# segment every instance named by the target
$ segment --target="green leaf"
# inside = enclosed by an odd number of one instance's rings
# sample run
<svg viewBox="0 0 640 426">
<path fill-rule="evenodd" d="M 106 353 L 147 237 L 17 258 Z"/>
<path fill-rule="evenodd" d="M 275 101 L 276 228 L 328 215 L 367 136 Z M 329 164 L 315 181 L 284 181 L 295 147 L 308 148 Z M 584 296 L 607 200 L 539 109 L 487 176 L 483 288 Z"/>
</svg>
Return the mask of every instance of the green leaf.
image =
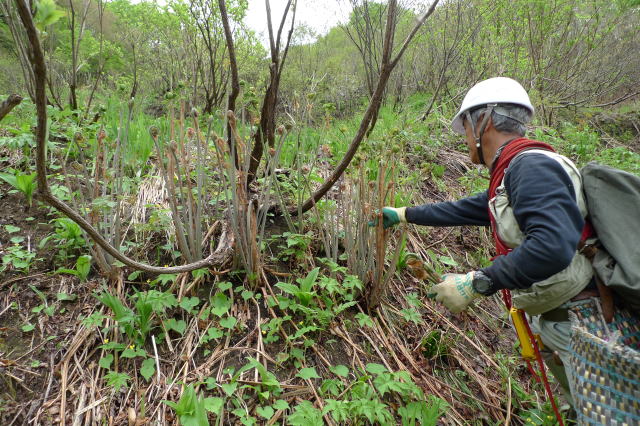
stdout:
<svg viewBox="0 0 640 426">
<path fill-rule="evenodd" d="M 453 266 L 458 266 L 458 264 L 453 258 L 446 256 L 439 256 L 439 258 L 438 258 L 440 262 L 446 265 Z"/>
<path fill-rule="evenodd" d="M 191 273 L 194 279 L 196 279 L 202 277 L 203 277 L 209 274 L 209 269 L 207 268 L 201 268 L 199 269 L 198 269 L 191 271 Z"/>
<path fill-rule="evenodd" d="M 205 410 L 206 410 L 213 413 L 217 415 L 219 415 L 222 408 L 224 404 L 224 399 L 217 397 L 208 397 L 204 399 L 204 406 Z"/>
<path fill-rule="evenodd" d="M 109 369 L 114 359 L 114 355 L 110 353 L 101 358 L 100 359 L 98 363 L 100 367 L 105 369 Z"/>
<path fill-rule="evenodd" d="M 312 271 L 311 270 L 305 278 L 301 280 L 300 279 L 296 280 L 300 283 L 300 289 L 305 292 L 310 292 L 316 280 L 319 273 L 319 267 L 315 267 Z"/>
<path fill-rule="evenodd" d="M 192 313 L 194 307 L 195 307 L 200 303 L 200 299 L 199 298 L 194 296 L 195 297 L 185 297 L 180 301 L 179 306 L 189 313 Z"/>
<path fill-rule="evenodd" d="M 126 278 L 130 281 L 133 281 L 137 279 L 138 277 L 142 272 L 143 271 L 137 270 L 128 275 L 128 278 Z"/>
<path fill-rule="evenodd" d="M 165 327 L 170 330 L 174 330 L 175 331 L 181 335 L 183 335 L 186 328 L 186 322 L 183 320 L 176 320 L 175 318 L 171 318 L 163 322 L 165 326 Z"/>
<path fill-rule="evenodd" d="M 212 327 L 207 330 L 206 339 L 206 341 L 218 339 L 224 335 L 223 331 L 217 328 L 213 327 Z"/>
<path fill-rule="evenodd" d="M 21 329 L 24 332 L 29 332 L 35 329 L 35 327 L 33 324 L 27 323 L 22 326 Z"/>
<path fill-rule="evenodd" d="M 222 282 L 218 283 L 218 287 L 221 291 L 225 291 L 229 289 L 233 286 L 232 283 L 228 282 L 224 281 L 226 282 Z"/>
<path fill-rule="evenodd" d="M 329 368 L 330 371 L 336 375 L 340 377 L 344 377 L 348 376 L 349 372 L 349 370 L 346 366 L 342 365 L 337 365 Z"/>
<path fill-rule="evenodd" d="M 57 293 L 56 297 L 58 301 L 73 301 L 77 299 L 77 295 L 73 294 L 61 293 Z"/>
<path fill-rule="evenodd" d="M 38 29 L 44 31 L 46 27 L 53 24 L 59 20 L 60 18 L 64 16 L 64 12 L 58 8 L 54 0 L 41 0 L 36 3 L 36 14 L 34 20 Z"/>
<path fill-rule="evenodd" d="M 140 369 L 140 373 L 145 379 L 145 380 L 149 381 L 156 371 L 156 366 L 155 359 L 151 358 L 147 358 L 147 359 L 143 361 Z"/>
<path fill-rule="evenodd" d="M 297 286 L 289 283 L 279 282 L 275 285 L 285 292 L 292 295 L 296 295 L 300 292 L 300 288 Z"/>
<path fill-rule="evenodd" d="M 221 326 L 228 329 L 232 329 L 235 325 L 237 321 L 236 317 L 229 316 L 219 321 L 220 326 Z"/>
<path fill-rule="evenodd" d="M 168 283 L 172 283 L 177 278 L 177 274 L 161 274 L 156 278 L 155 282 L 159 282 L 163 285 L 165 285 Z"/>
<path fill-rule="evenodd" d="M 288 423 L 293 426 L 323 426 L 324 424 L 321 411 L 315 408 L 311 402 L 307 401 L 303 401 L 296 406 L 294 411 L 287 419 Z"/>
<path fill-rule="evenodd" d="M 105 375 L 105 380 L 107 381 L 107 385 L 112 387 L 118 390 L 123 387 L 127 387 L 129 381 L 131 377 L 126 374 L 111 371 Z"/>
<path fill-rule="evenodd" d="M 270 419 L 274 414 L 275 413 L 274 409 L 270 406 L 260 407 L 260 406 L 256 408 L 256 413 L 260 416 L 266 419 Z"/>
<path fill-rule="evenodd" d="M 87 327 L 92 328 L 96 327 L 101 326 L 104 320 L 109 317 L 104 315 L 99 312 L 95 312 L 90 315 L 89 316 L 82 319 L 81 323 Z"/>
<path fill-rule="evenodd" d="M 75 276 L 78 276 L 78 272 L 77 271 L 73 269 L 63 268 L 59 268 L 53 272 L 56 274 L 67 274 Z"/>
<path fill-rule="evenodd" d="M 100 349 L 107 350 L 124 350 L 126 346 L 126 345 L 121 343 L 115 342 L 109 342 L 99 346 Z"/>
<path fill-rule="evenodd" d="M 4 227 L 7 232 L 10 233 L 14 233 L 20 231 L 21 228 L 17 227 L 18 226 L 9 225 L 5 225 Z"/>
<path fill-rule="evenodd" d="M 287 401 L 280 399 L 281 400 L 276 400 L 272 405 L 273 408 L 277 410 L 286 410 L 290 407 Z"/>
<path fill-rule="evenodd" d="M 309 368 L 304 368 L 300 370 L 300 371 L 296 376 L 306 380 L 314 378 L 320 378 L 320 377 L 317 373 L 314 367 L 307 367 Z"/>
<path fill-rule="evenodd" d="M 252 291 L 247 290 L 243 290 L 241 294 L 241 297 L 246 301 L 254 296 L 254 292 Z"/>
<path fill-rule="evenodd" d="M 380 364 L 374 363 L 368 363 L 365 368 L 367 372 L 377 375 L 387 372 L 389 372 L 387 368 Z"/>
<path fill-rule="evenodd" d="M 76 270 L 81 281 L 86 281 L 90 271 L 91 261 L 91 256 L 87 255 L 79 256 L 76 262 Z"/>
<path fill-rule="evenodd" d="M 238 383 L 236 382 L 230 382 L 232 383 L 221 384 L 221 387 L 226 394 L 227 396 L 231 396 L 236 390 L 238 386 Z"/>
<path fill-rule="evenodd" d="M 322 381 L 320 388 L 320 390 L 323 395 L 327 395 L 327 394 L 335 396 L 339 396 L 344 388 L 344 385 L 342 381 L 337 379 L 327 379 Z"/>
<path fill-rule="evenodd" d="M 401 312 L 402 315 L 405 320 L 413 322 L 416 324 L 419 324 L 423 322 L 421 317 L 419 313 L 413 308 L 409 308 L 411 309 L 402 309 Z"/>
<path fill-rule="evenodd" d="M 210 301 L 211 305 L 211 311 L 215 316 L 221 317 L 228 312 L 231 306 L 231 302 L 229 298 L 222 292 L 218 292 L 212 297 Z"/>
<path fill-rule="evenodd" d="M 136 349 L 129 347 L 122 352 L 121 357 L 124 358 L 132 358 L 146 356 L 146 352 L 143 348 Z"/>
<path fill-rule="evenodd" d="M 361 312 L 355 315 L 355 317 L 358 322 L 358 324 L 362 327 L 366 326 L 373 327 L 374 323 L 370 316 Z"/>
<path fill-rule="evenodd" d="M 324 408 L 323 413 L 330 413 L 334 420 L 340 424 L 346 423 L 349 418 L 349 408 L 351 404 L 347 401 L 342 401 L 330 399 L 325 400 L 326 404 Z"/>
</svg>

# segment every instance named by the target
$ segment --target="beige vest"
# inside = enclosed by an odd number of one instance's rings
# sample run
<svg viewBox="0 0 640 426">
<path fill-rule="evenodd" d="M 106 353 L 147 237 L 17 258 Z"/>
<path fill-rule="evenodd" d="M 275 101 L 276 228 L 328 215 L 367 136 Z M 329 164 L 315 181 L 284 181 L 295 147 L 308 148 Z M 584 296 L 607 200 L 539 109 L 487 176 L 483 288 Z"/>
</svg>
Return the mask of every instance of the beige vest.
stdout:
<svg viewBox="0 0 640 426">
<path fill-rule="evenodd" d="M 512 290 L 512 299 L 514 307 L 521 309 L 532 315 L 537 315 L 556 308 L 581 292 L 588 284 L 592 277 L 592 268 L 588 259 L 576 251 L 572 261 L 567 268 L 543 281 L 534 283 L 530 288 L 522 290 Z M 497 233 L 504 243 L 511 248 L 517 247 L 524 241 L 525 237 L 518 225 L 508 198 L 503 179 L 496 191 L 496 196 L 489 201 L 489 206 L 496 222 Z M 582 188 L 582 181 L 579 171 L 573 162 L 561 155 L 550 151 L 534 149 L 525 151 L 517 155 L 512 161 L 521 155 L 532 153 L 542 153 L 559 162 L 572 180 L 576 194 L 576 198 L 581 214 L 586 218 L 587 210 Z"/>
</svg>

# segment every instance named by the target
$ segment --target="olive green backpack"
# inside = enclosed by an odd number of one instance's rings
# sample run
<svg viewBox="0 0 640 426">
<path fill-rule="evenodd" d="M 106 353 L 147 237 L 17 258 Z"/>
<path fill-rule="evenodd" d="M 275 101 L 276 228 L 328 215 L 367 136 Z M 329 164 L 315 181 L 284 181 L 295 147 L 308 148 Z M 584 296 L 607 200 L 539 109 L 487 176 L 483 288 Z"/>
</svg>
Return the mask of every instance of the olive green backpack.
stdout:
<svg viewBox="0 0 640 426">
<path fill-rule="evenodd" d="M 581 171 L 590 221 L 595 230 L 601 245 L 593 261 L 593 267 L 603 282 L 615 292 L 626 307 L 640 315 L 640 177 L 624 171 L 599 164 L 591 161 Z"/>
</svg>

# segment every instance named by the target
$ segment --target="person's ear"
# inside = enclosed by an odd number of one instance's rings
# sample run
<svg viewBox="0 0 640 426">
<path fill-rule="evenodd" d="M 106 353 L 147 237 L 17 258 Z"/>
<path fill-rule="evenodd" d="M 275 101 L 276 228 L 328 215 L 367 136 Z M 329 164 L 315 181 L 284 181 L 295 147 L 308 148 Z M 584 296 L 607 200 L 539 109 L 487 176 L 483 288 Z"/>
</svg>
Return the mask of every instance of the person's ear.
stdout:
<svg viewBox="0 0 640 426">
<path fill-rule="evenodd" d="M 485 129 L 484 131 L 486 132 L 493 128 L 493 118 L 494 117 L 490 116 L 485 127 Z M 479 129 L 482 124 L 482 120 L 483 122 L 485 113 L 480 116 L 480 117 L 477 125 Z"/>
</svg>

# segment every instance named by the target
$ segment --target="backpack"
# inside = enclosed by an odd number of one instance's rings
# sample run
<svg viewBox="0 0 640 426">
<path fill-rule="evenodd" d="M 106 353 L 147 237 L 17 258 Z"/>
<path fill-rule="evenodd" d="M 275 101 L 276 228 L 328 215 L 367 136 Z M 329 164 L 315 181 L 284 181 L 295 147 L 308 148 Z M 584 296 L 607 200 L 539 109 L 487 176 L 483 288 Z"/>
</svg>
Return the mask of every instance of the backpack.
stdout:
<svg viewBox="0 0 640 426">
<path fill-rule="evenodd" d="M 593 261 L 593 267 L 605 285 L 611 288 L 620 298 L 623 304 L 633 312 L 640 315 L 640 178 L 630 173 L 594 162 L 590 162 L 580 170 L 583 180 L 583 190 L 586 198 L 589 219 L 597 235 L 600 245 Z"/>
</svg>

